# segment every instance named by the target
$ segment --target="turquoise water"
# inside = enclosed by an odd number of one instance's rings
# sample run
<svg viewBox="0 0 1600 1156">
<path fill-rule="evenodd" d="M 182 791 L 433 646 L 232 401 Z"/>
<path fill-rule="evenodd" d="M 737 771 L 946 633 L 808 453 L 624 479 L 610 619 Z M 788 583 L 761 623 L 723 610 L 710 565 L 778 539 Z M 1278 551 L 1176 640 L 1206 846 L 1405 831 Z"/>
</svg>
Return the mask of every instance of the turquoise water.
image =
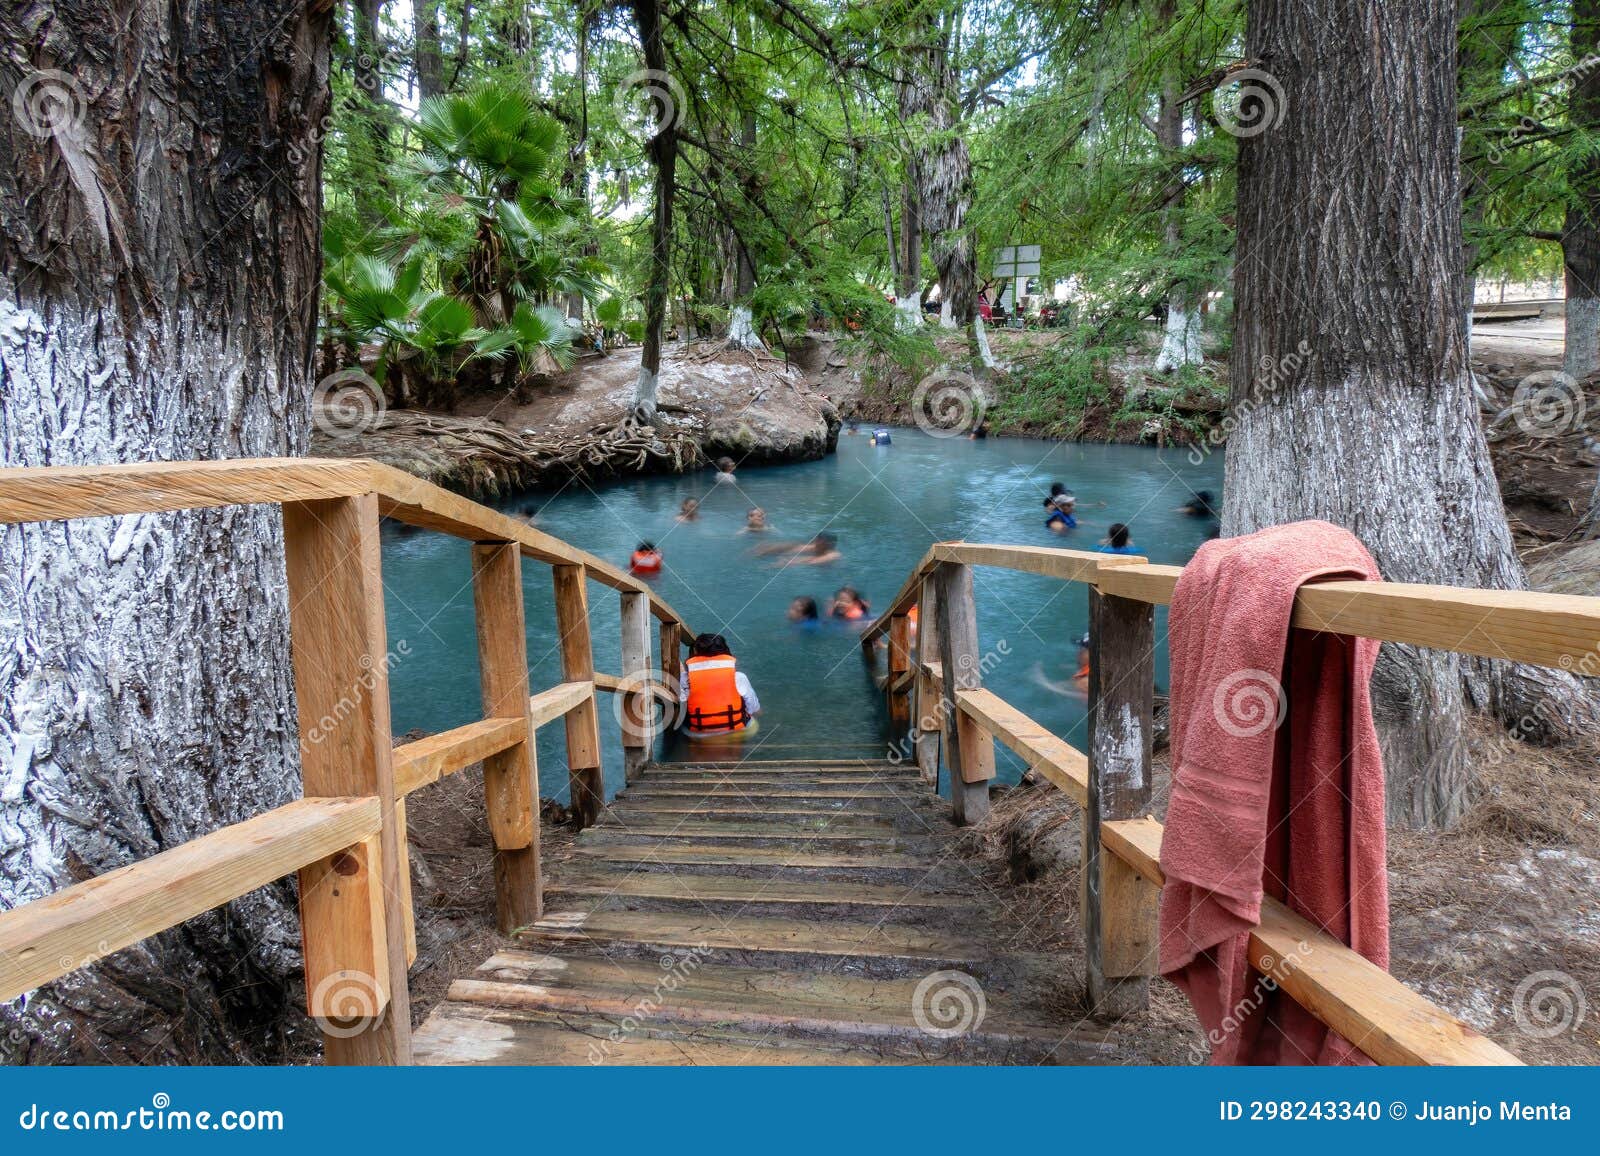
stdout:
<svg viewBox="0 0 1600 1156">
<path fill-rule="evenodd" d="M 838 453 L 818 462 L 738 471 L 734 482 L 717 483 L 710 471 L 526 494 L 501 506 L 508 511 L 536 510 L 540 528 L 622 566 L 641 538 L 657 542 L 667 564 L 655 587 L 698 630 L 724 633 L 763 703 L 760 732 L 745 743 L 758 758 L 885 753 L 882 696 L 873 692 L 855 632 L 840 622 L 800 632 L 784 616 L 792 597 L 808 595 L 823 605 L 842 584 L 851 583 L 877 609 L 887 604 L 931 542 L 942 538 L 1093 549 L 1113 521 L 1131 525 L 1134 544 L 1154 562 L 1183 564 L 1213 528 L 1174 510 L 1200 489 L 1221 495 L 1220 454 L 1196 468 L 1183 450 L 1045 442 L 1031 439 L 941 439 L 897 427 L 890 447 L 871 446 L 865 433 L 840 437 Z M 440 731 L 481 716 L 468 545 L 445 536 L 389 528 L 384 531 L 384 578 L 387 600 L 394 729 Z M 1087 629 L 1085 588 L 1033 575 L 981 568 L 974 570 L 981 645 L 991 658 L 986 685 L 1076 746 L 1082 743 L 1083 701 L 1071 692 L 1076 640 Z M 535 691 L 561 681 L 549 568 L 524 559 L 531 681 Z M 589 594 L 597 670 L 616 673 L 621 665 L 617 592 L 591 582 Z M 823 531 L 836 535 L 842 559 L 822 566 L 783 566 L 754 552 L 761 542 L 801 540 Z M 1080 528 L 1059 537 L 1044 528 L 1041 502 L 1052 481 L 1064 481 L 1078 496 Z M 541 794 L 566 800 L 562 730 L 558 723 L 540 733 Z M 609 695 L 601 695 L 600 712 L 608 791 L 621 786 L 620 738 Z M 739 533 L 751 505 L 765 508 L 772 529 L 766 534 Z M 692 496 L 703 503 L 698 522 L 677 523 L 679 503 Z M 1015 781 L 1021 767 L 1002 750 L 1000 780 Z M 1157 685 L 1167 686 L 1165 645 L 1158 656 Z M 1165 610 L 1157 619 L 1158 638 L 1165 638 Z"/>
</svg>

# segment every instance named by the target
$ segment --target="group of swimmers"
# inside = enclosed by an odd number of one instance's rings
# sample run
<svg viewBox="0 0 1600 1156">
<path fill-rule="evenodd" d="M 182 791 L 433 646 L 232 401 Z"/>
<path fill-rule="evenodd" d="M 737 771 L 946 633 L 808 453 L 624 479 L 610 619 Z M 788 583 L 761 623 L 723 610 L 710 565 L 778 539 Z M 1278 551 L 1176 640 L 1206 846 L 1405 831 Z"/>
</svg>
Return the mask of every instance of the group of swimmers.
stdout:
<svg viewBox="0 0 1600 1156">
<path fill-rule="evenodd" d="M 852 586 L 846 585 L 839 588 L 827 603 L 825 616 L 819 608 L 817 600 L 809 596 L 797 596 L 791 602 L 787 612 L 788 620 L 803 632 L 820 629 L 824 618 L 845 623 L 858 623 L 864 627 L 871 621 L 871 608 L 869 602 Z"/>
<path fill-rule="evenodd" d="M 1079 526 L 1076 516 L 1077 500 L 1073 492 L 1061 482 L 1052 483 L 1049 495 L 1042 502 L 1047 512 L 1045 526 L 1053 532 L 1062 534 Z M 1123 555 L 1134 555 L 1140 552 L 1131 539 L 1131 529 L 1126 523 L 1116 522 L 1109 526 L 1107 535 L 1097 547 L 1099 552 Z M 1201 490 L 1196 492 L 1188 502 L 1176 508 L 1176 512 L 1183 513 L 1191 517 L 1214 520 L 1218 518 L 1213 495 L 1209 491 Z"/>
</svg>

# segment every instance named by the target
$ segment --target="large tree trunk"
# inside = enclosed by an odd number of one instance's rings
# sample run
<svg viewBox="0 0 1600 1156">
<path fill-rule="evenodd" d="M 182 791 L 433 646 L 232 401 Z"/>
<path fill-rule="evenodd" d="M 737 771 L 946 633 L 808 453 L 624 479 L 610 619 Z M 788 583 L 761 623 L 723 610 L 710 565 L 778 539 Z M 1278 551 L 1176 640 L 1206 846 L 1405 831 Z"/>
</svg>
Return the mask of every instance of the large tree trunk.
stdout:
<svg viewBox="0 0 1600 1156">
<path fill-rule="evenodd" d="M 921 294 L 922 232 L 921 181 L 917 163 L 918 142 L 913 139 L 904 150 L 901 219 L 897 260 L 898 278 L 896 286 L 897 305 L 900 315 L 897 323 L 906 328 L 919 328 L 922 323 Z M 899 115 L 904 132 L 919 134 L 926 131 L 926 87 L 917 84 L 914 74 L 925 63 L 916 55 L 923 50 L 914 45 L 906 50 L 909 60 L 902 65 L 897 87 Z"/>
<path fill-rule="evenodd" d="M 303 454 L 309 438 L 308 380 L 319 277 L 320 154 L 315 137 L 328 108 L 328 13 L 284 0 L 216 0 L 184 6 L 57 0 L 0 20 L 13 51 L 0 62 L 0 101 L 32 112 L 0 119 L 0 464 L 26 466 Z M 11 908 L 288 801 L 298 794 L 298 761 L 280 516 L 274 507 L 247 507 L 0 528 L 0 907 Z M 213 1062 L 281 1059 L 283 1028 L 297 1022 L 288 993 L 299 973 L 297 918 L 289 885 L 272 886 L 86 968 L 0 1011 L 28 1061 Z"/>
<path fill-rule="evenodd" d="M 731 347 L 765 352 L 766 348 L 755 327 L 751 299 L 755 291 L 756 281 L 754 262 L 742 237 L 735 231 L 732 239 L 735 256 L 735 279 L 727 344 Z M 749 109 L 742 114 L 739 144 L 741 156 L 753 157 L 755 153 L 757 126 L 755 110 Z"/>
<path fill-rule="evenodd" d="M 1562 236 L 1566 291 L 1564 370 L 1578 380 L 1600 369 L 1600 156 L 1590 151 L 1572 163 L 1567 174 L 1570 196 Z M 1600 132 L 1600 69 L 1580 70 L 1572 77 L 1568 121 L 1571 128 L 1589 136 Z M 1581 60 L 1593 52 L 1600 41 L 1600 0 L 1572 0 L 1572 25 L 1570 41 L 1575 60 Z"/>
<path fill-rule="evenodd" d="M 441 22 L 442 0 L 414 0 L 415 47 L 414 62 L 418 99 L 423 100 L 444 92 Z"/>
<path fill-rule="evenodd" d="M 672 215 L 675 196 L 675 171 L 678 145 L 677 126 L 682 110 L 674 108 L 664 88 L 660 97 L 655 99 L 657 130 L 645 146 L 655 171 L 655 187 L 648 283 L 644 296 L 645 330 L 633 409 L 635 419 L 648 424 L 655 421 L 661 362 L 662 338 L 671 275 Z M 661 76 L 668 74 L 662 23 L 661 0 L 631 0 L 647 69 Z"/>
<path fill-rule="evenodd" d="M 1231 535 L 1302 518 L 1322 518 L 1349 528 L 1367 544 L 1389 580 L 1519 588 L 1525 585 L 1476 413 L 1460 301 L 1461 251 L 1454 69 L 1438 67 L 1455 53 L 1455 0 L 1359 0 L 1331 8 L 1314 0 L 1256 0 L 1250 11 L 1246 54 L 1283 83 L 1288 113 L 1276 127 L 1240 143 L 1235 337 L 1231 369 L 1235 430 L 1229 440 L 1224 531 Z M 1385 645 L 1374 685 L 1394 817 L 1420 824 L 1448 824 L 1465 808 L 1472 776 L 1459 735 L 1468 698 L 1493 705 L 1527 737 L 1545 737 L 1593 722 L 1592 706 L 1564 674 L 1466 661 L 1446 652 Z"/>
</svg>

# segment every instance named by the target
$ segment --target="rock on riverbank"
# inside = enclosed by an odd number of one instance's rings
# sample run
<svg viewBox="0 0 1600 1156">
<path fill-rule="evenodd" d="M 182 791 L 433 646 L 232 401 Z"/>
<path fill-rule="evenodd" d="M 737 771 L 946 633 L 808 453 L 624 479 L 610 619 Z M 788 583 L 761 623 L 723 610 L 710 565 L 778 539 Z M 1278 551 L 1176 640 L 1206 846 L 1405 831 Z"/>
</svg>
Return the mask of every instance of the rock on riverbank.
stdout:
<svg viewBox="0 0 1600 1156">
<path fill-rule="evenodd" d="M 482 394 L 465 400 L 452 414 L 398 409 L 351 422 L 345 429 L 332 408 L 314 413 L 313 453 L 320 456 L 374 458 L 473 497 L 490 496 L 512 489 L 561 483 L 577 475 L 598 480 L 619 475 L 692 469 L 725 454 L 746 465 L 819 459 L 835 447 L 840 423 L 836 406 L 813 389 L 801 369 L 778 358 L 722 348 L 719 342 L 671 346 L 665 351 L 659 391 L 660 422 L 654 430 L 626 426 L 641 358 L 638 347 L 581 356 L 575 366 L 535 384 L 531 401 L 519 405 L 510 394 Z"/>
</svg>

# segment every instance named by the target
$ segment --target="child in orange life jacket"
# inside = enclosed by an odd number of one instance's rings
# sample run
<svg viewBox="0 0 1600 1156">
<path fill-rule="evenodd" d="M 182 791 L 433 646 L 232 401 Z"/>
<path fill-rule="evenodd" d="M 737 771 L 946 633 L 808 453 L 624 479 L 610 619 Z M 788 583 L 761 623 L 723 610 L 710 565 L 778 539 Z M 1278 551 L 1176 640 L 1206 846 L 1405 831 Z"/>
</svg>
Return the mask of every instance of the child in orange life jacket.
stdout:
<svg viewBox="0 0 1600 1156">
<path fill-rule="evenodd" d="M 690 737 L 753 734 L 757 726 L 755 718 L 761 711 L 761 705 L 747 677 L 738 669 L 724 636 L 708 633 L 699 635 L 692 644 L 680 678 L 680 700 L 684 705 L 685 728 Z"/>
<path fill-rule="evenodd" d="M 833 598 L 829 612 L 831 617 L 848 621 L 864 621 L 870 613 L 870 606 L 852 586 L 840 587 Z"/>
<path fill-rule="evenodd" d="M 652 542 L 643 541 L 638 544 L 630 559 L 629 568 L 633 574 L 645 577 L 653 577 L 659 575 L 663 567 L 663 558 L 659 550 Z"/>
</svg>

